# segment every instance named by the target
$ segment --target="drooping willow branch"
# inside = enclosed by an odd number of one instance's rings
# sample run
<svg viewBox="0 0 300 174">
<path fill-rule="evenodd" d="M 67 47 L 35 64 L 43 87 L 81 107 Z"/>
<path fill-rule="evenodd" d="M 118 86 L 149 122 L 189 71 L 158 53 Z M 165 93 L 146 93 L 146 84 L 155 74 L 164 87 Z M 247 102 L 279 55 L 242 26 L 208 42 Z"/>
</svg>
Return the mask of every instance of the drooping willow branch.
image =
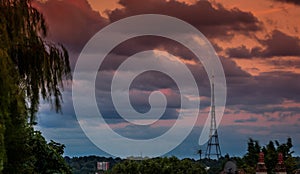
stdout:
<svg viewBox="0 0 300 174">
<path fill-rule="evenodd" d="M 61 110 L 62 95 L 61 91 L 63 88 L 63 79 L 71 79 L 71 71 L 70 69 L 68 52 L 62 44 L 57 46 L 52 43 L 44 41 L 44 38 L 47 34 L 47 29 L 44 17 L 38 10 L 31 6 L 31 0 L 0 0 L 0 21 L 1 25 L 0 29 L 1 39 L 0 49 L 5 50 L 14 64 L 16 73 L 18 73 L 19 81 L 18 79 L 19 86 L 25 93 L 25 97 L 28 102 L 28 110 L 30 117 L 30 123 L 33 123 L 35 119 L 35 115 L 38 110 L 39 103 L 41 97 L 52 104 L 57 112 Z"/>
</svg>

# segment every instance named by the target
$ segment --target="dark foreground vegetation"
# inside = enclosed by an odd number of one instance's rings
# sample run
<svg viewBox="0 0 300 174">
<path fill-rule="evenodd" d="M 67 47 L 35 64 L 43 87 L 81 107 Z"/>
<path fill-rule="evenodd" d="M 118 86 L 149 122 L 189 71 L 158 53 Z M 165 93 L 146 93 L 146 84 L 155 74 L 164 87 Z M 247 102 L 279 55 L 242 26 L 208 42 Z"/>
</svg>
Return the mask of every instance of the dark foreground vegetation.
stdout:
<svg viewBox="0 0 300 174">
<path fill-rule="evenodd" d="M 58 46 L 43 39 L 47 35 L 46 25 L 42 14 L 31 6 L 31 0 L 0 0 L 0 173 L 14 174 L 17 173 L 71 173 L 70 169 L 63 159 L 64 145 L 52 141 L 47 143 L 40 131 L 35 131 L 33 126 L 36 124 L 35 116 L 38 110 L 40 97 L 52 104 L 56 111 L 60 111 L 62 80 L 71 78 L 68 54 L 63 46 Z"/>
<path fill-rule="evenodd" d="M 113 174 L 117 174 L 121 173 L 126 174 L 137 174 L 135 173 L 150 174 L 156 173 L 165 174 L 195 174 L 193 173 L 202 174 L 218 174 L 223 170 L 224 166 L 227 161 L 233 161 L 237 166 L 241 170 L 248 174 L 255 174 L 256 165 L 259 157 L 259 152 L 263 152 L 265 155 L 265 162 L 269 174 L 273 174 L 277 163 L 278 153 L 282 153 L 284 158 L 284 163 L 288 174 L 293 174 L 295 170 L 300 168 L 300 157 L 292 157 L 292 139 L 289 137 L 285 143 L 280 143 L 277 141 L 270 141 L 266 146 L 260 146 L 258 142 L 249 138 L 247 152 L 243 157 L 230 157 L 228 154 L 218 160 L 214 159 L 203 159 L 199 160 L 189 159 L 179 159 L 175 157 L 161 157 L 143 160 L 132 160 L 117 158 L 108 158 L 93 156 L 68 158 L 70 157 L 65 157 L 65 159 L 72 169 L 73 173 L 78 174 L 91 174 L 97 172 L 97 162 L 110 162 L 110 168 L 107 172 L 102 171 L 102 173 Z"/>
<path fill-rule="evenodd" d="M 160 157 L 144 160 L 130 160 L 117 158 L 113 159 L 114 158 L 108 158 L 93 156 L 86 157 L 73 157 L 75 158 L 64 157 L 72 169 L 74 174 L 91 174 L 97 172 L 96 163 L 100 161 L 105 161 L 110 163 L 111 169 L 104 173 L 111 173 L 118 174 L 122 173 L 126 174 L 133 173 L 131 174 L 139 173 L 143 173 L 147 174 L 149 173 L 153 174 L 155 173 L 164 174 L 196 173 L 206 173 L 203 165 L 193 159 L 183 159 L 181 160 L 175 157 Z"/>
</svg>

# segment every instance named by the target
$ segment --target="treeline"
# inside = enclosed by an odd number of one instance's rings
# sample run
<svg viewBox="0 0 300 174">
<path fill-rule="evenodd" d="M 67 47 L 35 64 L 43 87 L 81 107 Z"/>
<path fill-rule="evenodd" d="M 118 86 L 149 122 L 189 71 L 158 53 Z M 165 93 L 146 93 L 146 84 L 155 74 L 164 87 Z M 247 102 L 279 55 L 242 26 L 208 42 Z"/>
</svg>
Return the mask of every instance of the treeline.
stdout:
<svg viewBox="0 0 300 174">
<path fill-rule="evenodd" d="M 296 168 L 298 167 L 297 164 L 297 158 L 292 157 L 293 152 L 295 151 L 292 151 L 293 144 L 292 143 L 292 139 L 290 138 L 287 139 L 286 143 L 281 143 L 277 141 L 269 141 L 268 145 L 262 146 L 259 143 L 259 142 L 250 138 L 248 142 L 247 154 L 242 158 L 241 159 L 237 159 L 238 165 L 239 167 L 244 169 L 246 173 L 254 173 L 259 156 L 259 152 L 263 152 L 264 154 L 264 161 L 268 170 L 270 174 L 275 172 L 275 167 L 278 162 L 278 154 L 282 152 L 284 163 L 288 173 L 293 173 Z"/>
<path fill-rule="evenodd" d="M 74 174 L 91 174 L 97 172 L 97 162 L 110 162 L 110 170 L 102 173 L 113 174 L 133 174 L 137 173 L 148 174 L 158 173 L 163 174 L 181 174 L 191 174 L 195 173 L 204 174 L 217 174 L 222 171 L 226 162 L 232 161 L 236 164 L 238 169 L 245 172 L 247 174 L 254 174 L 256 169 L 260 152 L 263 152 L 265 156 L 265 163 L 269 174 L 274 174 L 279 152 L 283 154 L 284 163 L 288 174 L 293 174 L 295 170 L 300 168 L 300 157 L 293 157 L 292 145 L 292 139 L 289 137 L 285 143 L 281 143 L 277 141 L 270 141 L 266 146 L 261 146 L 259 142 L 250 138 L 248 141 L 247 153 L 242 157 L 231 157 L 228 154 L 218 160 L 214 159 L 204 159 L 198 160 L 185 158 L 181 160 L 175 157 L 161 157 L 143 160 L 130 160 L 118 158 L 107 158 L 94 156 L 84 157 L 75 157 L 73 158 L 65 157 L 65 159 L 72 169 Z"/>
<path fill-rule="evenodd" d="M 104 173 L 111 174 L 130 174 L 128 173 L 136 174 L 140 173 L 147 174 L 153 174 L 157 173 L 162 174 L 192 174 L 196 173 L 201 174 L 207 173 L 205 171 L 205 166 L 201 164 L 197 161 L 193 159 L 186 158 L 181 160 L 175 157 L 160 157 L 143 160 L 132 160 L 117 158 L 109 158 L 93 156 L 89 156 L 85 157 L 75 157 L 71 158 L 69 157 L 65 157 L 66 161 L 72 169 L 73 174 L 94 174 L 97 169 L 97 162 L 110 162 L 110 169 Z"/>
<path fill-rule="evenodd" d="M 92 156 L 76 157 L 71 158 L 67 156 L 64 158 L 67 163 L 72 169 L 72 173 L 75 174 L 94 174 L 97 169 L 97 162 L 109 162 L 110 167 L 112 167 L 118 163 L 120 163 L 125 160 L 123 160 L 120 158 L 116 158 L 108 157 L 110 158 L 96 156 Z"/>
<path fill-rule="evenodd" d="M 204 174 L 206 173 L 204 165 L 192 159 L 184 159 L 180 160 L 177 158 L 173 156 L 174 157 L 167 157 L 161 158 L 163 157 L 149 159 L 140 161 L 126 160 L 122 162 L 115 165 L 111 170 L 106 172 L 108 174 L 117 174 L 121 173 L 128 174 L 130 173 L 135 174 L 141 173 L 146 174 L 156 174 L 154 173 L 165 174 Z"/>
</svg>

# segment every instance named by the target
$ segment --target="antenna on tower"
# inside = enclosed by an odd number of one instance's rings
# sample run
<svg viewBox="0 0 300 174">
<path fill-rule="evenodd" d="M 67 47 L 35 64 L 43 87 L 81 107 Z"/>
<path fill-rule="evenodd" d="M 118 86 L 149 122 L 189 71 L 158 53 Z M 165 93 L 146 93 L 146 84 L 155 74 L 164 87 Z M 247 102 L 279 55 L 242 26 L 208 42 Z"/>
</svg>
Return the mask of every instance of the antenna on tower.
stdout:
<svg viewBox="0 0 300 174">
<path fill-rule="evenodd" d="M 218 160 L 221 156 L 221 152 L 218 137 L 217 129 L 216 125 L 215 108 L 215 99 L 214 82 L 214 74 L 212 75 L 211 93 L 211 119 L 210 130 L 209 139 L 206 150 L 205 157 L 209 159 L 212 157 L 210 156 L 216 156 Z M 214 152 L 212 151 L 215 150 Z"/>
</svg>

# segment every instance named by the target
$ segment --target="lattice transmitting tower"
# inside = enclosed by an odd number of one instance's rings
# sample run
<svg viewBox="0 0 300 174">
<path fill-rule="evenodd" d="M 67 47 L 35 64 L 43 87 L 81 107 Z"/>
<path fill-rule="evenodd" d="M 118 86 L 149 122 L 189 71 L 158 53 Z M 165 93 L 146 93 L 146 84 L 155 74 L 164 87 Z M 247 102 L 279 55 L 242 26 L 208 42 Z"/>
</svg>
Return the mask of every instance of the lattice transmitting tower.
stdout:
<svg viewBox="0 0 300 174">
<path fill-rule="evenodd" d="M 218 160 L 221 156 L 221 152 L 218 137 L 217 129 L 216 125 L 215 108 L 215 100 L 214 83 L 214 76 L 212 76 L 211 94 L 211 118 L 210 133 L 209 137 L 210 137 L 208 142 L 206 150 L 205 157 L 206 158 L 210 159 L 212 155 L 213 156 L 216 156 Z M 215 151 L 213 154 L 212 150 L 215 149 Z"/>
</svg>

